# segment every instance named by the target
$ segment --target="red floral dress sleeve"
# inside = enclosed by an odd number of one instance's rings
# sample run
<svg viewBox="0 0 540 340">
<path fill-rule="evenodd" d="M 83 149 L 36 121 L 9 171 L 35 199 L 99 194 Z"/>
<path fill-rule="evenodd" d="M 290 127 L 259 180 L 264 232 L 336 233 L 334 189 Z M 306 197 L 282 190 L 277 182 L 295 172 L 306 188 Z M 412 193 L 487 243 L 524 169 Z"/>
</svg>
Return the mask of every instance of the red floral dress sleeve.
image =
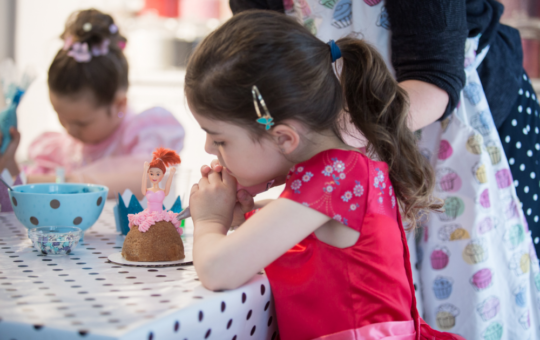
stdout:
<svg viewBox="0 0 540 340">
<path fill-rule="evenodd" d="M 357 231 L 361 231 L 362 223 L 366 212 L 369 193 L 369 175 L 368 158 L 358 152 L 332 149 L 322 152 L 308 160 L 293 167 L 289 173 L 284 191 L 280 196 L 302 204 L 326 215 Z"/>
</svg>

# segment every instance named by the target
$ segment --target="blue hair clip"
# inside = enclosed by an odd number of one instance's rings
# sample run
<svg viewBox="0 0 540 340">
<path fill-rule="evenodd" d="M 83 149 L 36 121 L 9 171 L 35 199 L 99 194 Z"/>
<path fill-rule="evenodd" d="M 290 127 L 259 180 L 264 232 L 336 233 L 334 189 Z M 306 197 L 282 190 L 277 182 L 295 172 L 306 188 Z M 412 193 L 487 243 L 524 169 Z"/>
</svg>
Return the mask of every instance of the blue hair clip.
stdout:
<svg viewBox="0 0 540 340">
<path fill-rule="evenodd" d="M 263 98 L 258 89 L 255 85 L 252 88 L 252 92 L 255 109 L 257 114 L 259 118 L 255 121 L 260 124 L 265 125 L 265 129 L 268 130 L 274 125 L 273 119 L 270 114 L 268 109 L 267 108 Z M 258 103 L 261 105 L 265 113 L 264 116 L 261 114 Z"/>
<path fill-rule="evenodd" d="M 343 56 L 342 55 L 340 48 L 337 45 L 334 40 L 331 40 L 327 43 L 330 47 L 331 54 L 332 60 L 332 62 L 334 62 Z"/>
</svg>

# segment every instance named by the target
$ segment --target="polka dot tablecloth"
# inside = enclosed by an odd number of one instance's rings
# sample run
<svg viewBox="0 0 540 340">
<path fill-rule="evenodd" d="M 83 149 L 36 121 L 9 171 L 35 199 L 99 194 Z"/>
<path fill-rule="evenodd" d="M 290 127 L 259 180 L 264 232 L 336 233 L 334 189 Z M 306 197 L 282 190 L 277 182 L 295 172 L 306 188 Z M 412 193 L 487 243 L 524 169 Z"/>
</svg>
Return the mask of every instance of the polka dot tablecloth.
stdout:
<svg viewBox="0 0 540 340">
<path fill-rule="evenodd" d="M 108 201 L 97 223 L 85 233 L 84 240 L 69 256 L 44 256 L 35 250 L 27 236 L 27 229 L 23 227 L 12 213 L 0 213 L 0 340 L 55 339 L 128 339 L 133 340 L 194 339 L 277 339 L 277 328 L 272 296 L 267 278 L 262 272 L 239 289 L 220 292 L 212 292 L 202 287 L 192 266 L 153 268 L 120 266 L 108 261 L 108 255 L 121 250 L 124 238 L 116 232 L 112 208 L 114 203 Z M 192 249 L 192 227 L 189 222 L 183 238 L 187 251 Z"/>
</svg>

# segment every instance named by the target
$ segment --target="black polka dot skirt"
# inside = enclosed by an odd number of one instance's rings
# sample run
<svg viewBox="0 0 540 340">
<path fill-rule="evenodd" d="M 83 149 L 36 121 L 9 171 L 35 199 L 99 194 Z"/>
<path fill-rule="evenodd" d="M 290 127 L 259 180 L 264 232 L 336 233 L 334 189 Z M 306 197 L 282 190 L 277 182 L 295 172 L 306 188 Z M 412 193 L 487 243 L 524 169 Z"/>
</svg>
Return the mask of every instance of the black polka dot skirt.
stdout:
<svg viewBox="0 0 540 340">
<path fill-rule="evenodd" d="M 536 249 L 536 253 L 540 255 L 540 119 L 539 115 L 540 111 L 539 100 L 526 73 L 522 77 L 522 84 L 519 90 L 518 98 L 509 115 L 498 130 L 506 154 L 509 162 L 517 194 L 522 204 L 523 211 L 532 234 L 532 238 Z"/>
</svg>

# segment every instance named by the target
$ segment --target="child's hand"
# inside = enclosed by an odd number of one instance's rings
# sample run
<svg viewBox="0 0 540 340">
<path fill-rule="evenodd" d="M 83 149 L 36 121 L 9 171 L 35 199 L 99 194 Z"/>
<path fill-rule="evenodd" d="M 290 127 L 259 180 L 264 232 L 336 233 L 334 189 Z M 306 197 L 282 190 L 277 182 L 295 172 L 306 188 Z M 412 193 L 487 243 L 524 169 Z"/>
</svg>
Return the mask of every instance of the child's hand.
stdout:
<svg viewBox="0 0 540 340">
<path fill-rule="evenodd" d="M 170 170 L 170 174 L 171 176 L 175 174 L 176 170 L 175 166 L 174 168 L 173 166 Z"/>
<path fill-rule="evenodd" d="M 233 214 L 233 218 L 231 226 L 235 227 L 239 226 L 245 222 L 245 214 L 253 210 L 254 210 L 254 200 L 252 196 L 246 190 L 240 189 L 242 190 L 238 190 L 236 195 L 237 201 L 235 205 Z"/>
<path fill-rule="evenodd" d="M 0 173 L 5 168 L 7 168 L 12 176 L 18 175 L 19 171 L 18 166 L 15 160 L 15 156 L 20 140 L 20 134 L 14 127 L 10 128 L 10 132 L 12 139 L 4 154 L 0 155 Z M 0 131 L 0 146 L 1 148 L 2 134 Z"/>
<path fill-rule="evenodd" d="M 150 163 L 149 162 L 145 162 L 143 168 L 145 173 L 147 172 L 150 166 Z"/>
<path fill-rule="evenodd" d="M 210 166 L 204 165 L 201 169 L 201 173 L 204 177 L 205 176 L 211 171 L 220 172 L 223 170 L 223 166 L 219 163 L 219 160 L 215 159 L 213 161 L 212 159 Z"/>
<path fill-rule="evenodd" d="M 216 223 L 228 229 L 231 224 L 233 217 L 233 211 L 236 200 L 236 179 L 226 172 L 219 173 L 211 170 L 208 175 L 204 175 L 199 182 L 192 187 L 189 206 L 194 224 L 201 222 Z"/>
<path fill-rule="evenodd" d="M 236 197 L 237 201 L 234 207 L 233 216 L 231 227 L 235 227 L 240 225 L 245 222 L 245 213 L 252 211 L 254 208 L 254 200 L 250 193 L 243 189 L 237 190 Z M 212 171 L 218 172 L 222 172 L 223 166 L 219 162 L 219 160 L 213 159 L 210 166 L 204 165 L 201 169 L 201 175 L 206 176 Z"/>
</svg>

